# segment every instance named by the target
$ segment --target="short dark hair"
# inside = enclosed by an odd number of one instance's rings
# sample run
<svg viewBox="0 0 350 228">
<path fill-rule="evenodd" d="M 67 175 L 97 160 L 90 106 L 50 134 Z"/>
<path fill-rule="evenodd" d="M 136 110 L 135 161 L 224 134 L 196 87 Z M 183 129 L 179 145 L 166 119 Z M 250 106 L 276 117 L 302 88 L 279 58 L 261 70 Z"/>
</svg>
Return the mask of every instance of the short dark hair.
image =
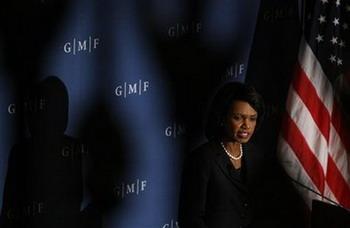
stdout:
<svg viewBox="0 0 350 228">
<path fill-rule="evenodd" d="M 205 128 L 205 134 L 208 139 L 214 139 L 223 136 L 223 128 L 222 124 L 224 119 L 227 115 L 231 106 L 234 101 L 244 101 L 248 103 L 258 114 L 257 123 L 257 128 L 259 127 L 262 121 L 264 114 L 264 103 L 262 97 L 255 89 L 255 88 L 246 84 L 238 82 L 229 82 L 222 86 L 217 93 L 214 98 L 211 105 L 207 121 Z"/>
</svg>

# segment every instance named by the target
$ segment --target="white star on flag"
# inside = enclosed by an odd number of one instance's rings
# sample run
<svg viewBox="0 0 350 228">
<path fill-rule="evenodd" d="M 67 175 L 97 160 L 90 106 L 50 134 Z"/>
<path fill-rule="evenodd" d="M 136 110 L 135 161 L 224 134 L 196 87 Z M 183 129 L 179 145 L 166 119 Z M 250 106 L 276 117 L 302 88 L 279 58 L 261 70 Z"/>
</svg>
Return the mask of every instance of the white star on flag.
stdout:
<svg viewBox="0 0 350 228">
<path fill-rule="evenodd" d="M 326 20 L 325 16 L 321 15 L 320 16 L 318 19 L 320 23 L 321 24 L 325 22 L 326 22 Z"/>
<path fill-rule="evenodd" d="M 323 35 L 322 37 L 319 33 L 316 38 L 316 39 L 318 42 L 319 44 L 322 40 L 323 42 Z"/>
<path fill-rule="evenodd" d="M 339 6 L 340 4 L 340 0 L 337 0 L 336 2 L 336 6 Z"/>
<path fill-rule="evenodd" d="M 334 44 L 337 44 L 338 42 L 338 37 L 332 37 L 331 41 L 333 45 Z"/>
<path fill-rule="evenodd" d="M 350 0 L 323 0 L 309 1 L 305 0 L 307 10 L 313 17 L 309 20 L 304 20 L 305 23 L 303 37 L 300 41 L 298 56 L 294 77 L 291 81 L 286 102 L 285 112 L 280 129 L 280 139 L 278 145 L 278 155 L 288 175 L 297 183 L 303 183 L 298 188 L 311 212 L 313 200 L 318 200 L 345 208 L 350 210 L 350 174 L 349 170 L 350 164 L 350 127 L 345 124 L 347 120 L 342 108 L 350 103 L 345 100 L 337 99 L 338 93 L 337 88 L 338 80 L 346 77 L 347 69 L 343 66 L 350 67 L 348 47 L 350 10 Z"/>
<path fill-rule="evenodd" d="M 331 55 L 330 60 L 332 63 L 336 62 L 336 56 L 335 55 Z"/>
<path fill-rule="evenodd" d="M 339 18 L 334 18 L 333 23 L 335 26 L 339 24 Z"/>
<path fill-rule="evenodd" d="M 339 59 L 338 57 L 337 64 L 338 65 L 342 65 L 342 59 Z"/>
</svg>

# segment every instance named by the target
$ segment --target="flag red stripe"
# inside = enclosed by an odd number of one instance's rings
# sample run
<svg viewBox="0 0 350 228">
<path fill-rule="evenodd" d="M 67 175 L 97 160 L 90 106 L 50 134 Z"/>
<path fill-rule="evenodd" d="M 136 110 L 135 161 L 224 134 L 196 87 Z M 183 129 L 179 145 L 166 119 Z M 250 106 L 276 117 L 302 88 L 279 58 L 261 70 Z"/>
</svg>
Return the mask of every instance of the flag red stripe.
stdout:
<svg viewBox="0 0 350 228">
<path fill-rule="evenodd" d="M 350 208 L 350 153 L 350 130 L 343 115 L 340 104 L 334 98 L 333 86 L 327 77 L 335 77 L 333 70 L 325 65 L 323 67 L 318 58 L 327 60 L 331 54 L 319 52 L 319 50 L 326 47 L 317 46 L 312 48 L 302 36 L 298 57 L 299 63 L 296 69 L 297 71 L 291 85 L 292 99 L 287 100 L 287 114 L 283 120 L 281 133 L 285 147 L 282 144 L 280 153 L 290 152 L 284 156 L 284 163 L 289 171 L 296 174 L 297 181 L 310 185 L 319 190 L 323 196 L 328 197 L 346 208 Z M 341 16 L 340 7 L 334 4 L 319 8 L 319 4 L 316 4 L 314 9 L 315 15 L 319 15 L 320 9 L 325 16 L 333 12 L 337 17 Z M 313 27 L 318 25 L 317 16 L 313 20 L 309 20 L 311 29 L 315 29 L 308 36 L 308 42 L 316 44 L 315 36 L 319 28 Z M 317 197 L 312 196 L 307 192 L 300 191 L 305 197 L 307 202 Z M 328 32 L 329 36 L 337 34 L 340 27 Z M 324 25 L 334 27 L 330 21 Z M 306 175 L 299 175 L 301 169 Z M 340 55 L 336 58 L 341 59 Z"/>
<path fill-rule="evenodd" d="M 329 138 L 330 124 L 330 115 L 327 109 L 317 94 L 316 90 L 301 67 L 298 64 L 296 76 L 293 81 L 293 87 L 308 109 L 318 127 L 319 127 L 320 131 L 325 138 L 328 143 Z"/>
<path fill-rule="evenodd" d="M 324 190 L 324 183 L 325 179 L 323 170 L 321 165 L 317 158 L 311 150 L 307 144 L 304 137 L 294 122 L 287 113 L 283 119 L 282 126 L 282 135 L 286 141 L 290 146 L 299 160 L 306 172 L 310 177 L 313 182 L 322 195 Z"/>
<path fill-rule="evenodd" d="M 338 201 L 341 205 L 347 208 L 350 208 L 350 189 L 347 183 L 337 167 L 331 156 L 328 156 L 327 172 L 326 179 L 327 177 L 327 182 L 329 187 Z"/>
</svg>

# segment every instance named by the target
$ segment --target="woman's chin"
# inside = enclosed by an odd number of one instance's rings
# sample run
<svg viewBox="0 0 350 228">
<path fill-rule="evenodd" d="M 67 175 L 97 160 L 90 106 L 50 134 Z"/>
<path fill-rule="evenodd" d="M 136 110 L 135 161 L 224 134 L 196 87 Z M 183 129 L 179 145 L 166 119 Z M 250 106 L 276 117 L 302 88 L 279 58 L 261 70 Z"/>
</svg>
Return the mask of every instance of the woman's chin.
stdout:
<svg viewBox="0 0 350 228">
<path fill-rule="evenodd" d="M 247 143 L 250 139 L 250 137 L 243 138 L 239 137 L 241 138 L 236 138 L 236 141 L 242 144 Z"/>
</svg>

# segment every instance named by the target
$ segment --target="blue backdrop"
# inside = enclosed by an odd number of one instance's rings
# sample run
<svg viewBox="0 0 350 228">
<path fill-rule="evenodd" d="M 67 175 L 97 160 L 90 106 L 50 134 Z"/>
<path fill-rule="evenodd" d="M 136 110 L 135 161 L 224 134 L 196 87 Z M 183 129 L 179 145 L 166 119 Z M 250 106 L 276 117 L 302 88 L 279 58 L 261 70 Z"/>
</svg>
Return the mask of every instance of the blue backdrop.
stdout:
<svg viewBox="0 0 350 228">
<path fill-rule="evenodd" d="M 187 150 L 204 141 L 202 127 L 208 103 L 216 89 L 225 82 L 235 80 L 244 81 L 248 66 L 248 60 L 253 39 L 260 1 L 231 1 L 227 0 L 217 1 L 158 0 L 146 1 L 129 0 L 69 1 L 38 1 L 15 6 L 10 3 L 2 11 L 2 24 L 14 28 L 2 30 L 1 45 L 4 49 L 0 59 L 0 198 L 0 205 L 3 205 L 3 194 L 7 173 L 9 155 L 13 145 L 28 135 L 23 124 L 23 97 L 26 89 L 51 75 L 56 76 L 66 85 L 69 98 L 68 124 L 65 134 L 78 139 L 87 147 L 86 151 L 94 150 L 92 158 L 88 154 L 82 157 L 84 171 L 99 155 L 114 158 L 108 161 L 117 167 L 109 169 L 113 173 L 112 184 L 107 185 L 116 203 L 103 217 L 104 227 L 149 228 L 159 227 L 168 228 L 177 228 L 177 207 L 183 155 Z M 91 202 L 92 197 L 85 181 L 81 211 Z"/>
</svg>

